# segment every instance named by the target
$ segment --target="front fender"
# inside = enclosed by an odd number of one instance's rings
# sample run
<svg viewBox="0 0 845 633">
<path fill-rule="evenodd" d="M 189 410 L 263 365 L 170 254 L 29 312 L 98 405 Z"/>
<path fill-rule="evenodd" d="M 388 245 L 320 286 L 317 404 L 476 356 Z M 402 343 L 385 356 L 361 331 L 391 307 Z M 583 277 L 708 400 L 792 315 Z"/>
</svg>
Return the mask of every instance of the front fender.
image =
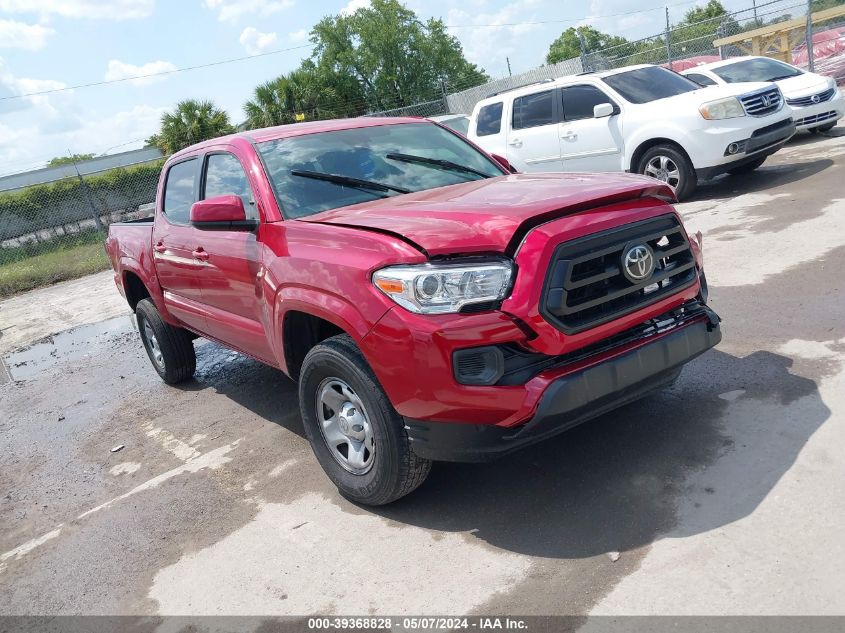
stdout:
<svg viewBox="0 0 845 633">
<path fill-rule="evenodd" d="M 689 135 L 687 131 L 670 122 L 662 122 L 658 125 L 649 125 L 637 130 L 626 142 L 626 146 L 631 149 L 626 154 L 623 167 L 627 171 L 636 171 L 637 166 L 633 162 L 633 158 L 641 153 L 640 148 L 645 144 L 651 144 L 655 142 L 664 142 L 668 141 L 676 144 L 683 148 L 695 164 L 695 159 L 690 153 Z"/>
<path fill-rule="evenodd" d="M 291 311 L 298 311 L 315 316 L 335 325 L 352 337 L 355 342 L 360 346 L 361 341 L 378 321 L 390 308 L 384 304 L 374 319 L 372 314 L 365 317 L 351 301 L 332 293 L 319 289 L 300 286 L 285 286 L 277 292 L 274 303 L 273 335 L 274 341 L 273 347 L 280 367 L 288 374 L 288 369 L 284 351 L 283 330 L 285 315 Z"/>
</svg>

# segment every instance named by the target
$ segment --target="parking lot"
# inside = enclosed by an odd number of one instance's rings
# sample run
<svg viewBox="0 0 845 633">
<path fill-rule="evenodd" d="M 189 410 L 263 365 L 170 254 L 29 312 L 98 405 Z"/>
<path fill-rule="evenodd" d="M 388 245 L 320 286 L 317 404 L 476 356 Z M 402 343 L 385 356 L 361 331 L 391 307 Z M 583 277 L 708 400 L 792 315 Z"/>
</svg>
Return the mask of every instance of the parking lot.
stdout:
<svg viewBox="0 0 845 633">
<path fill-rule="evenodd" d="M 421 490 L 383 509 L 357 507 L 339 496 L 311 454 L 300 421 L 295 385 L 277 371 L 211 343 L 199 343 L 197 378 L 176 389 L 163 384 L 152 370 L 108 273 L 0 301 L 0 346 L 5 366 L 0 377 L 0 609 L 2 614 L 583 614 L 845 614 L 842 524 L 845 520 L 845 199 L 845 126 L 823 135 L 800 134 L 755 173 L 703 183 L 691 201 L 678 206 L 690 230 L 702 230 L 711 306 L 723 317 L 723 342 L 690 364 L 673 387 L 501 461 L 483 465 L 437 464 Z"/>
</svg>

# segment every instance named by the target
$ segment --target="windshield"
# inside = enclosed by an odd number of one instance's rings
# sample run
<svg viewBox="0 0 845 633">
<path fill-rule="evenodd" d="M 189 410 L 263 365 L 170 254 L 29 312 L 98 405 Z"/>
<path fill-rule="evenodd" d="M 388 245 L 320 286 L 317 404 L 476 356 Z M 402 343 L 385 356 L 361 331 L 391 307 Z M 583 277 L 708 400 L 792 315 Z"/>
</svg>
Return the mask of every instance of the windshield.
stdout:
<svg viewBox="0 0 845 633">
<path fill-rule="evenodd" d="M 712 69 L 712 71 L 728 83 L 753 82 L 768 82 L 800 75 L 802 71 L 792 66 L 774 59 L 762 58 L 753 58 Z"/>
<path fill-rule="evenodd" d="M 628 101 L 635 104 L 641 104 L 678 95 L 702 88 L 694 82 L 676 73 L 658 66 L 649 66 L 604 77 L 602 80 Z"/>
<path fill-rule="evenodd" d="M 415 192 L 504 174 L 500 167 L 456 135 L 431 123 L 408 123 L 376 126 L 311 134 L 258 143 L 258 149 L 263 159 L 285 217 L 298 218 L 340 207 L 397 194 L 401 191 Z"/>
</svg>

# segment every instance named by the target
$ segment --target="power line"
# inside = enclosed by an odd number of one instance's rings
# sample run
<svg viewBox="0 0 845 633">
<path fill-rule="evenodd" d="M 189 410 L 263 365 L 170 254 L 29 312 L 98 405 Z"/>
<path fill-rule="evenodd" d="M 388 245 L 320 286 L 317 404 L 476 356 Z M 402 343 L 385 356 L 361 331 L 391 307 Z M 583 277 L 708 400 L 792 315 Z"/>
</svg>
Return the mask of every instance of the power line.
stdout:
<svg viewBox="0 0 845 633">
<path fill-rule="evenodd" d="M 68 91 L 76 89 L 99 86 L 135 80 L 174 74 L 176 73 L 201 69 L 268 56 L 305 48 L 311 48 L 311 43 L 297 46 L 269 51 L 257 54 L 222 60 L 191 66 L 127 77 L 62 87 L 16 95 L 0 97 L 0 101 L 16 99 L 53 93 Z"/>
</svg>

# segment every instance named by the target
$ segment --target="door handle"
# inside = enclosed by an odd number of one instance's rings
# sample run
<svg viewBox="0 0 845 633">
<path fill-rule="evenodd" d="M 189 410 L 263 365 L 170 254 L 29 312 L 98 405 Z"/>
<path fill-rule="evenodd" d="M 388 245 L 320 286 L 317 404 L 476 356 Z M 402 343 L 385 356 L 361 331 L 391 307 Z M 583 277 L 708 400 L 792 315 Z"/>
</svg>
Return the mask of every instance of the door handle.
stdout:
<svg viewBox="0 0 845 633">
<path fill-rule="evenodd" d="M 577 138 L 577 134 L 573 131 L 571 130 L 566 130 L 560 137 L 566 140 L 572 140 Z"/>
<path fill-rule="evenodd" d="M 508 143 L 510 146 L 518 148 L 522 146 L 523 142 L 519 139 L 513 139 Z"/>
<path fill-rule="evenodd" d="M 158 241 L 153 247 L 154 251 L 158 253 L 163 253 L 166 251 L 166 247 L 162 241 Z"/>
<path fill-rule="evenodd" d="M 206 261 L 209 259 L 209 255 L 202 247 L 198 247 L 198 248 L 191 252 L 194 258 L 200 261 Z"/>
</svg>

